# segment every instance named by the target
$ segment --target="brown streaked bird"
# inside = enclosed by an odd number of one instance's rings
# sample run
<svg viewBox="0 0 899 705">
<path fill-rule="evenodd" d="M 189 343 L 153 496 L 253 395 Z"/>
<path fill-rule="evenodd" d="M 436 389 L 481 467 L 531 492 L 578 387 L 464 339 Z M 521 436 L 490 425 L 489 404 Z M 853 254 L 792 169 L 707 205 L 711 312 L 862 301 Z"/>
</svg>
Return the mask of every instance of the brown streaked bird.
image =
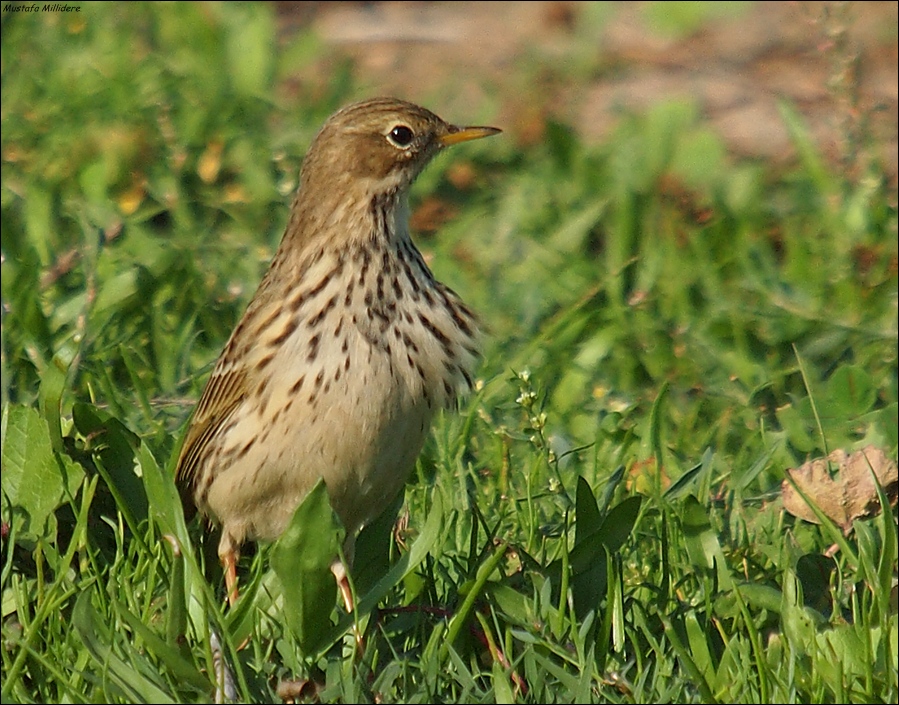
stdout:
<svg viewBox="0 0 899 705">
<path fill-rule="evenodd" d="M 454 292 L 436 280 L 411 239 L 408 227 L 407 191 L 416 177 L 443 147 L 500 133 L 493 127 L 456 127 L 417 105 L 391 98 L 378 98 L 347 106 L 328 119 L 308 149 L 284 237 L 259 287 L 220 356 L 196 408 L 181 451 L 176 476 L 189 515 L 196 509 L 222 528 L 218 552 L 225 571 L 227 593 L 232 605 L 237 596 L 236 564 L 244 541 L 277 539 L 310 489 L 323 477 L 333 507 L 347 531 L 345 554 L 351 561 L 356 532 L 388 506 L 402 488 L 420 452 L 436 411 L 452 404 L 459 390 L 470 385 L 477 356 L 478 321 Z M 346 601 L 350 601 L 339 563 L 334 565 Z"/>
</svg>

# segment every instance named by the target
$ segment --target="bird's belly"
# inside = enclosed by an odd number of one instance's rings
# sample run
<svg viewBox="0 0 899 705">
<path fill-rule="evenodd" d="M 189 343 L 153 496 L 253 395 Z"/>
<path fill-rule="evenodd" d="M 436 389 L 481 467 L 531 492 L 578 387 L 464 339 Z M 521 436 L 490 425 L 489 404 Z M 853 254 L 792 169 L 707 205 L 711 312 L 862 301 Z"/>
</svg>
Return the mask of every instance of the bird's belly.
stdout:
<svg viewBox="0 0 899 705">
<path fill-rule="evenodd" d="M 283 532 L 300 502 L 320 478 L 324 478 L 334 509 L 349 533 L 378 516 L 402 488 L 425 441 L 437 405 L 428 394 L 427 382 L 396 345 L 375 344 L 355 329 L 341 336 L 322 336 L 313 356 L 285 346 L 271 367 L 279 370 L 262 394 L 260 403 L 235 410 L 245 418 L 229 424 L 230 430 L 222 444 L 221 470 L 210 488 L 204 509 L 222 522 L 224 530 L 240 542 L 246 539 L 274 540 Z M 255 439 L 248 436 L 251 428 L 258 432 Z"/>
</svg>

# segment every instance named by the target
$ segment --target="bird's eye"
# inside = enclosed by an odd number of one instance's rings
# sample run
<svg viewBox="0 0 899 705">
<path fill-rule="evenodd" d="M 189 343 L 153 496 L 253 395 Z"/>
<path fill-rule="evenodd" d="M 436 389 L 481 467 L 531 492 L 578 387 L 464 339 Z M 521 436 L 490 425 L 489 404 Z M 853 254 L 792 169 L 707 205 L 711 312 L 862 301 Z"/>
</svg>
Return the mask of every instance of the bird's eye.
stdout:
<svg viewBox="0 0 899 705">
<path fill-rule="evenodd" d="M 388 139 L 395 145 L 399 147 L 408 147 L 414 139 L 414 133 L 410 128 L 404 125 L 396 125 L 388 134 Z"/>
</svg>

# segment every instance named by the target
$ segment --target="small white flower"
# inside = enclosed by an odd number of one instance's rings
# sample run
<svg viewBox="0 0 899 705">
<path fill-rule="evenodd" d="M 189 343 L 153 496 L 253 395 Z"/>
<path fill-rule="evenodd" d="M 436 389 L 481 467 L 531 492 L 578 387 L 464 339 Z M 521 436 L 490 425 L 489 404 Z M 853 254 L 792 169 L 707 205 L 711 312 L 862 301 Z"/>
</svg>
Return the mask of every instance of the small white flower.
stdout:
<svg viewBox="0 0 899 705">
<path fill-rule="evenodd" d="M 535 392 L 528 390 L 521 392 L 517 398 L 516 403 L 523 406 L 530 406 L 536 400 L 536 396 Z"/>
</svg>

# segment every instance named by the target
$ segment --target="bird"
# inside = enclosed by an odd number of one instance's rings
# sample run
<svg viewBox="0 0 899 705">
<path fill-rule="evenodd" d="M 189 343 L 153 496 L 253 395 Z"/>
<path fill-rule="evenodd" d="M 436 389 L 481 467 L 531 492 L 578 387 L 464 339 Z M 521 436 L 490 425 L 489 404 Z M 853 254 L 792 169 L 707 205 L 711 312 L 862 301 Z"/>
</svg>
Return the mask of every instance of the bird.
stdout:
<svg viewBox="0 0 899 705">
<path fill-rule="evenodd" d="M 435 414 L 454 405 L 461 394 L 472 387 L 481 336 L 479 319 L 456 292 L 437 280 L 409 234 L 408 191 L 418 175 L 444 147 L 501 133 L 496 127 L 452 125 L 419 105 L 395 98 L 375 98 L 347 105 L 328 118 L 308 148 L 282 240 L 259 286 L 221 352 L 190 419 L 174 473 L 188 520 L 198 512 L 221 531 L 217 552 L 224 570 L 226 595 L 232 607 L 238 598 L 237 566 L 242 546 L 249 541 L 274 541 L 283 533 L 297 507 L 320 478 L 324 481 L 331 505 L 346 531 L 344 558 L 351 566 L 357 532 L 381 513 L 403 488 L 422 449 Z M 351 607 L 344 565 L 337 558 L 332 565 L 349 611 Z"/>
</svg>

